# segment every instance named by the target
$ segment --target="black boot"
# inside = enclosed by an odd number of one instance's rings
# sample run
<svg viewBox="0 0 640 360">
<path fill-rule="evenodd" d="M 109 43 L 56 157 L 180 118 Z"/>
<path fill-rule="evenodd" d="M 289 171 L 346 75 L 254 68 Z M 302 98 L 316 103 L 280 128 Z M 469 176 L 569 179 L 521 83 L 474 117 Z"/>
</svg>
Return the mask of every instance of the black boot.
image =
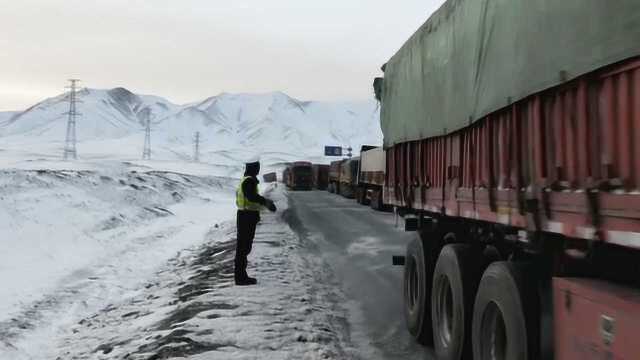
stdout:
<svg viewBox="0 0 640 360">
<path fill-rule="evenodd" d="M 248 277 L 248 276 L 243 278 L 237 279 L 235 280 L 235 284 L 239 286 L 244 286 L 255 285 L 257 284 L 257 280 L 254 278 Z"/>
</svg>

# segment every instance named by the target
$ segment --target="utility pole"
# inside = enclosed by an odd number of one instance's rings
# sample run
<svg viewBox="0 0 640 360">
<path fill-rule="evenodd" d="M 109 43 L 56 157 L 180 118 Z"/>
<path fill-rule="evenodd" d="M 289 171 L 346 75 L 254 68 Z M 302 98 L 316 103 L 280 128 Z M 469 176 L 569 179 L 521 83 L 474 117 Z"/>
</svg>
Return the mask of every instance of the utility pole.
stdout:
<svg viewBox="0 0 640 360">
<path fill-rule="evenodd" d="M 200 143 L 200 132 L 196 132 L 195 137 L 194 155 L 193 158 L 195 162 L 199 162 Z"/>
<path fill-rule="evenodd" d="M 66 160 L 72 159 L 77 160 L 76 137 L 76 117 L 82 115 L 77 112 L 77 102 L 78 104 L 77 94 L 79 79 L 69 79 L 70 86 L 66 87 L 69 89 L 69 110 L 66 114 L 68 118 L 65 145 L 63 157 Z"/>
<path fill-rule="evenodd" d="M 146 124 L 145 131 L 145 137 L 143 155 L 143 160 L 150 160 L 151 158 L 151 144 L 150 140 L 151 136 L 150 137 L 151 131 L 151 118 L 150 114 L 147 114 Z"/>
</svg>

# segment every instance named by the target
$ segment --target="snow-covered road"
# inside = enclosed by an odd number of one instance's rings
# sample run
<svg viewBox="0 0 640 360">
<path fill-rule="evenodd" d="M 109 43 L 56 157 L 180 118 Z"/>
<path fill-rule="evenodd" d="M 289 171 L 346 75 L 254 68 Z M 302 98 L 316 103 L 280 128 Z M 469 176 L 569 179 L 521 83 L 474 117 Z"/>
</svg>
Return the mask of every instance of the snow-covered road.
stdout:
<svg viewBox="0 0 640 360">
<path fill-rule="evenodd" d="M 391 266 L 392 256 L 405 254 L 406 246 L 416 235 L 396 226 L 394 214 L 378 212 L 337 195 L 323 191 L 291 192 L 289 199 L 291 211 L 294 215 L 289 220 L 290 224 L 300 235 L 303 240 L 313 245 L 310 252 L 325 261 L 349 305 L 348 318 L 352 338 L 363 358 L 391 360 L 422 360 L 434 358 L 431 350 L 418 344 L 407 331 L 403 311 L 402 282 L 403 268 Z"/>
<path fill-rule="evenodd" d="M 257 232 L 254 251 L 250 257 L 250 273 L 258 278 L 259 284 L 253 287 L 236 287 L 233 283 L 233 253 L 235 234 L 232 180 L 201 177 L 162 171 L 111 173 L 72 171 L 5 171 L 1 185 L 2 215 L 3 244 L 8 250 L 0 261 L 0 277 L 4 284 L 0 321 L 0 359 L 164 359 L 173 358 L 204 359 L 354 359 L 359 357 L 351 341 L 344 298 L 323 260 L 312 254 L 284 221 L 289 214 L 287 200 L 282 188 L 272 188 L 267 191 L 280 208 L 276 214 L 265 214 Z"/>
</svg>

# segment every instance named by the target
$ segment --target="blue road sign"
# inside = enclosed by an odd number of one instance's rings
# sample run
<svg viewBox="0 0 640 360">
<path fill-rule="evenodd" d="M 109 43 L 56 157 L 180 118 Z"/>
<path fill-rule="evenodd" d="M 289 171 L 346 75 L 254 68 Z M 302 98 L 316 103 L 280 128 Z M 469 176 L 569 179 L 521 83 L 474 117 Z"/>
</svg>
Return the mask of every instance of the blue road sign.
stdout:
<svg viewBox="0 0 640 360">
<path fill-rule="evenodd" d="M 342 156 L 342 147 L 334 146 L 325 146 L 325 156 Z"/>
</svg>

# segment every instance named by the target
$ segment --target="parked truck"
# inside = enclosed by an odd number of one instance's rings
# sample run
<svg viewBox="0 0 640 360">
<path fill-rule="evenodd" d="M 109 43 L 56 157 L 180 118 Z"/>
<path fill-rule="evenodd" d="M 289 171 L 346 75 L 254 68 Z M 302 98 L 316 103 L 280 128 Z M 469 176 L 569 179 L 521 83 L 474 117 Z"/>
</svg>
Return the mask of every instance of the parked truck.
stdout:
<svg viewBox="0 0 640 360">
<path fill-rule="evenodd" d="M 264 174 L 263 177 L 263 181 L 266 183 L 273 183 L 277 182 L 277 174 L 274 172 L 269 172 L 271 173 Z"/>
<path fill-rule="evenodd" d="M 359 157 L 344 160 L 340 165 L 339 188 L 339 194 L 347 198 L 355 198 L 356 191 L 358 183 L 357 183 L 359 163 Z"/>
<path fill-rule="evenodd" d="M 360 157 L 360 161 L 358 177 L 358 187 L 356 193 L 356 198 L 357 202 L 365 205 L 369 205 L 376 210 L 382 210 L 385 208 L 383 200 L 383 190 L 385 178 L 385 171 L 386 163 L 385 152 L 382 147 L 363 147 Z"/>
<path fill-rule="evenodd" d="M 312 168 L 312 163 L 304 161 L 299 161 L 291 164 L 287 166 L 283 173 L 283 181 L 287 186 L 289 188 L 293 190 L 311 190 L 313 185 Z"/>
<path fill-rule="evenodd" d="M 417 232 L 417 238 L 407 246 L 406 256 L 393 258 L 396 264 L 404 264 L 404 310 L 408 331 L 420 342 L 433 345 L 438 360 L 640 359 L 640 268 L 640 15 L 640 0 L 606 1 L 509 0 L 449 0 L 421 27 L 383 67 L 384 77 L 373 81 L 377 99 L 381 101 L 381 121 L 387 157 L 383 200 L 405 213 L 405 229 Z"/>
<path fill-rule="evenodd" d="M 329 182 L 329 172 L 330 166 L 321 164 L 312 164 L 313 182 L 313 188 L 320 190 L 326 190 Z"/>
<path fill-rule="evenodd" d="M 339 160 L 337 161 L 333 161 L 330 165 L 328 178 L 329 182 L 327 190 L 331 193 L 335 193 L 340 194 L 340 184 L 341 164 L 346 160 Z"/>
</svg>

